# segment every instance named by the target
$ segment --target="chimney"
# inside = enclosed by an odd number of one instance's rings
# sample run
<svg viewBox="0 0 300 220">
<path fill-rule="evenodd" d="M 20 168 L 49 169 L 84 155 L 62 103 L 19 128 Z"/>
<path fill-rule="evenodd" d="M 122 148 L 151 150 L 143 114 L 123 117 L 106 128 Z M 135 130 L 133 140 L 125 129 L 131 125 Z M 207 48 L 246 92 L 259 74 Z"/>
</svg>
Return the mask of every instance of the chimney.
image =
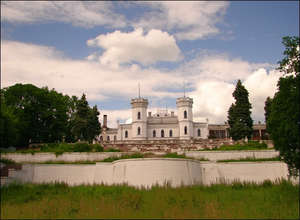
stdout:
<svg viewBox="0 0 300 220">
<path fill-rule="evenodd" d="M 171 117 L 174 117 L 174 111 L 171 111 Z"/>
<path fill-rule="evenodd" d="M 107 115 L 103 115 L 103 127 L 107 128 Z"/>
<path fill-rule="evenodd" d="M 151 112 L 148 112 L 148 117 L 151 117 Z"/>
</svg>

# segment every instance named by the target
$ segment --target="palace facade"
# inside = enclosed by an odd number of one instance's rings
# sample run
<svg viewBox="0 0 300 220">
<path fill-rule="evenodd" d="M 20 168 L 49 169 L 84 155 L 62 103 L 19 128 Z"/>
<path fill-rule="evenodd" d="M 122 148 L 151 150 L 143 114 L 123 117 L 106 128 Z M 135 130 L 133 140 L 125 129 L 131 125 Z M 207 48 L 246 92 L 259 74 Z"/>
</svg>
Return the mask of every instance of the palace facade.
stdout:
<svg viewBox="0 0 300 220">
<path fill-rule="evenodd" d="M 189 97 L 183 97 L 177 98 L 176 102 L 177 110 L 177 116 L 174 111 L 169 112 L 166 110 L 161 110 L 154 114 L 151 112 L 147 112 L 148 100 L 144 98 L 139 97 L 131 100 L 132 118 L 132 123 L 128 124 L 122 124 L 118 123 L 117 128 L 107 128 L 107 115 L 104 115 L 103 122 L 102 131 L 99 137 L 100 141 L 111 142 L 142 140 L 177 140 L 206 139 L 210 138 L 223 139 L 230 138 L 228 130 L 229 126 L 226 124 L 208 124 L 208 120 L 205 122 L 194 122 L 192 109 L 193 105 L 193 99 Z M 253 126 L 253 139 L 263 139 L 266 133 L 264 124 L 258 124 Z"/>
</svg>

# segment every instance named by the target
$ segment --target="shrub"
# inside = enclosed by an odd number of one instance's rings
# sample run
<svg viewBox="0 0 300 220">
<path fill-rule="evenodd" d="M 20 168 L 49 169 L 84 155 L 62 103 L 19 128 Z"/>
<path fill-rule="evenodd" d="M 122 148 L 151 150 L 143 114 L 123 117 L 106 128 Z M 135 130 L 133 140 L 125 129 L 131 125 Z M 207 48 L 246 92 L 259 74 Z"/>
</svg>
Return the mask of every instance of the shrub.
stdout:
<svg viewBox="0 0 300 220">
<path fill-rule="evenodd" d="M 93 144 L 92 146 L 95 152 L 103 152 L 104 150 L 104 148 L 99 144 Z"/>
<path fill-rule="evenodd" d="M 74 145 L 74 147 L 73 151 L 76 152 L 90 152 L 92 150 L 92 146 L 87 143 L 82 143 L 84 142 L 80 143 L 81 142 L 77 143 Z"/>
<path fill-rule="evenodd" d="M 106 152 L 122 152 L 118 149 L 113 148 L 109 148 L 104 151 Z"/>
</svg>

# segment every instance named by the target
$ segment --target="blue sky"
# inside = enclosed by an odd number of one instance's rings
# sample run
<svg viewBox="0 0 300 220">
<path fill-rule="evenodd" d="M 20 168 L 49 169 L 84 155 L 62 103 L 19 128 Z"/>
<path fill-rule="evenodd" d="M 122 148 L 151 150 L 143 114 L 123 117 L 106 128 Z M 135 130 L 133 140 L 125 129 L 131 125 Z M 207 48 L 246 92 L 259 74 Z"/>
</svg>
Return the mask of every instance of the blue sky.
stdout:
<svg viewBox="0 0 300 220">
<path fill-rule="evenodd" d="M 252 116 L 255 121 L 264 120 L 263 104 L 267 96 L 272 96 L 276 90 L 276 83 L 281 74 L 275 69 L 284 49 L 281 43 L 282 36 L 299 36 L 299 1 L 273 1 L 191 2 L 87 2 L 25 2 L 1 1 L 1 61 L 2 87 L 10 86 L 16 83 L 30 83 L 40 86 L 47 86 L 65 94 L 78 96 L 85 92 L 91 105 L 97 104 L 102 114 L 109 114 L 110 125 L 114 126 L 117 119 L 124 122 L 131 118 L 129 99 L 137 95 L 137 86 L 140 81 L 142 94 L 150 100 L 150 111 L 162 108 L 176 109 L 176 98 L 182 95 L 183 83 L 187 84 L 187 94 L 194 99 L 194 120 L 204 121 L 206 117 L 213 123 L 222 123 L 226 120 L 228 108 L 233 101 L 232 94 L 237 79 L 241 79 L 249 92 L 253 108 Z"/>
</svg>

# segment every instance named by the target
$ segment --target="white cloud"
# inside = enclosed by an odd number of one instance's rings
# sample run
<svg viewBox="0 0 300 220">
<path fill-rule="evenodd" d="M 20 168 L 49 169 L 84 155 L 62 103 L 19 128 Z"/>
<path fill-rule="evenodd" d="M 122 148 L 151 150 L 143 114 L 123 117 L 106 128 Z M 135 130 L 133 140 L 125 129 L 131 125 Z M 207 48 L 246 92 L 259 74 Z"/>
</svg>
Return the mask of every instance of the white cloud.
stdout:
<svg viewBox="0 0 300 220">
<path fill-rule="evenodd" d="M 182 87 L 182 83 L 184 79 L 193 91 L 186 93 L 194 99 L 194 111 L 195 119 L 200 120 L 207 118 L 214 123 L 223 123 L 227 118 L 227 111 L 233 101 L 232 94 L 235 87 L 236 77 L 241 78 L 250 95 L 249 97 L 253 107 L 253 119 L 263 121 L 264 116 L 264 112 L 263 108 L 265 99 L 269 96 L 273 96 L 276 90 L 277 80 L 281 74 L 277 71 L 272 70 L 268 71 L 264 68 L 256 69 L 260 66 L 268 66 L 268 64 L 252 64 L 239 59 L 229 59 L 225 56 L 200 56 L 180 67 L 172 71 L 165 71 L 153 68 L 140 69 L 138 65 L 120 66 L 115 68 L 86 60 L 73 60 L 66 57 L 54 48 L 43 46 L 4 40 L 1 43 L 1 60 L 2 88 L 13 85 L 16 83 L 31 83 L 39 87 L 48 86 L 66 94 L 80 96 L 83 92 L 87 94 L 88 101 L 97 102 L 102 115 L 107 112 L 108 116 L 114 124 L 117 119 L 125 121 L 131 117 L 131 113 L 129 109 L 121 110 L 114 109 L 114 105 L 110 108 L 106 109 L 102 109 L 101 102 L 105 100 L 112 102 L 115 98 L 127 100 L 129 105 L 130 99 L 137 96 L 137 86 L 139 81 L 141 84 L 141 94 L 145 97 L 151 97 L 150 101 L 161 100 L 167 98 L 176 98 L 182 96 L 182 91 L 172 92 L 169 88 L 177 89 Z M 201 67 L 201 59 L 215 66 L 211 69 L 205 65 Z M 149 106 L 155 110 L 156 104 Z M 210 75 L 204 72 L 210 70 Z M 226 71 L 221 72 L 223 66 Z M 196 65 L 198 60 L 199 66 Z M 128 108 L 128 105 L 123 107 Z"/>
<path fill-rule="evenodd" d="M 111 2 L 82 2 L 74 1 L 76 2 L 50 1 L 34 1 L 32 2 L 28 1 L 1 1 L 1 20 L 7 21 L 15 23 L 35 23 L 57 21 L 66 23 L 70 23 L 76 26 L 86 27 L 87 28 L 102 25 L 108 25 L 114 27 L 124 27 L 126 24 L 126 20 L 123 15 L 118 14 L 113 11 L 113 6 Z"/>
<path fill-rule="evenodd" d="M 223 18 L 227 8 L 230 4 L 227 2 L 220 2 L 190 1 L 186 2 L 172 1 L 165 1 L 161 2 L 153 2 L 149 3 L 147 2 L 141 3 L 152 7 L 152 10 L 136 22 L 135 26 L 140 27 L 165 29 L 174 32 L 176 37 L 181 40 L 189 40 L 202 39 L 209 36 L 218 34 L 221 31 L 217 28 L 216 24 L 223 22 Z"/>
<path fill-rule="evenodd" d="M 213 2 L 196 1 L 182 2 L 177 1 L 147 2 L 134 2 L 118 3 L 106 1 L 38 1 L 1 1 L 1 20 L 16 23 L 31 23 L 60 22 L 69 23 L 73 25 L 88 28 L 99 26 L 115 27 L 142 27 L 148 30 L 155 29 L 161 29 L 165 31 L 170 31 L 174 33 L 177 39 L 182 40 L 190 40 L 201 39 L 218 34 L 221 30 L 216 26 L 224 21 L 224 15 L 229 5 L 229 2 L 221 2 L 217 1 Z M 126 10 L 136 4 L 141 5 L 147 9 L 140 17 L 137 15 L 132 18 L 125 13 Z M 124 12 L 117 9 L 122 6 Z"/>
<path fill-rule="evenodd" d="M 159 30 L 152 29 L 146 34 L 144 34 L 143 29 L 140 28 L 128 33 L 125 33 L 118 31 L 111 33 L 100 35 L 93 39 L 88 40 L 87 43 L 88 46 L 94 46 L 102 48 L 105 50 L 99 59 L 102 64 L 108 64 L 117 65 L 120 63 L 129 63 L 135 61 L 146 65 L 154 63 L 158 61 L 176 61 L 180 59 L 180 51 L 173 36 L 169 35 L 167 32 L 163 32 Z"/>
<path fill-rule="evenodd" d="M 264 114 L 264 109 L 265 101 L 268 96 L 273 97 L 276 91 L 277 87 L 277 83 L 279 79 L 282 75 L 283 74 L 276 70 L 272 70 L 268 72 L 264 69 L 259 69 L 249 76 L 244 82 L 244 86 L 245 86 L 249 93 L 249 100 L 252 105 L 253 109 L 252 110 L 252 116 L 258 121 L 264 122 L 265 121 Z"/>
</svg>

